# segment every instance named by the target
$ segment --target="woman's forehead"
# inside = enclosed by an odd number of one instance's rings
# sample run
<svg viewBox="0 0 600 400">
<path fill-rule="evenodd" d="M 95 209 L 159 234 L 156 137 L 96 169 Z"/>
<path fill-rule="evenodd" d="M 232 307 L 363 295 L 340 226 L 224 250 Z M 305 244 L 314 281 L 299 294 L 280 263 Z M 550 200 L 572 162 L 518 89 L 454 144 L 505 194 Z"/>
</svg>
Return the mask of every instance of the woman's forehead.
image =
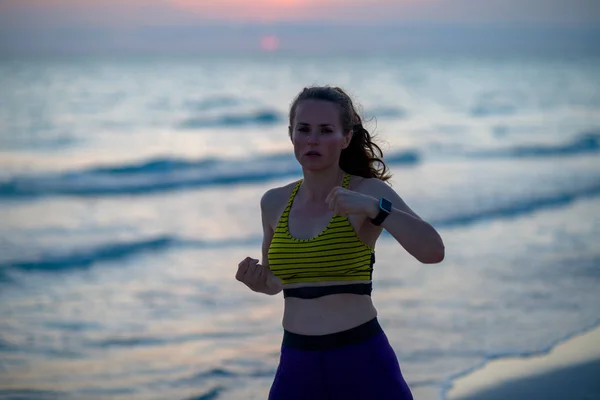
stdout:
<svg viewBox="0 0 600 400">
<path fill-rule="evenodd" d="M 305 100 L 298 103 L 295 112 L 295 122 L 299 124 L 322 125 L 324 124 L 335 125 L 339 124 L 339 108 L 335 103 L 319 100 Z"/>
</svg>

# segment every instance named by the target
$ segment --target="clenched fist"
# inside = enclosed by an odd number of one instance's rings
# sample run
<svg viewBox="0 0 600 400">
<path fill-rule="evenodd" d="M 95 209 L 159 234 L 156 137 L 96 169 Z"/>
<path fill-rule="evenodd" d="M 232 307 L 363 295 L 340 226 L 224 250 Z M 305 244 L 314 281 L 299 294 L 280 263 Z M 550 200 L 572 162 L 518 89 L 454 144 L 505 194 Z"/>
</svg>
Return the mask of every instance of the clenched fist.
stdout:
<svg viewBox="0 0 600 400">
<path fill-rule="evenodd" d="M 373 197 L 337 186 L 332 189 L 326 199 L 329 209 L 333 211 L 335 215 L 346 217 L 351 214 L 362 214 L 374 218 L 379 212 L 378 200 Z"/>
<path fill-rule="evenodd" d="M 281 280 L 273 275 L 269 268 L 258 263 L 259 260 L 247 257 L 239 263 L 236 275 L 236 279 L 244 284 L 254 291 L 269 294 L 277 294 L 281 289 Z"/>
</svg>

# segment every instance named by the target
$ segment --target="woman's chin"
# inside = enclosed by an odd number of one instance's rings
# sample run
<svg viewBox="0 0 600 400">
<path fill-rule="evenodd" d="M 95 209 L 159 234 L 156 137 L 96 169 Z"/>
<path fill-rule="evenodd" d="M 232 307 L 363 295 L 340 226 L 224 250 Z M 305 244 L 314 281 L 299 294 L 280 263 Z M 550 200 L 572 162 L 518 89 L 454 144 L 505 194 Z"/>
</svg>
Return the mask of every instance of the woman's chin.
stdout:
<svg viewBox="0 0 600 400">
<path fill-rule="evenodd" d="M 304 170 L 313 172 L 325 170 L 329 169 L 332 166 L 328 163 L 324 162 L 317 162 L 317 160 L 310 160 L 312 161 L 300 163 L 303 169 Z"/>
</svg>

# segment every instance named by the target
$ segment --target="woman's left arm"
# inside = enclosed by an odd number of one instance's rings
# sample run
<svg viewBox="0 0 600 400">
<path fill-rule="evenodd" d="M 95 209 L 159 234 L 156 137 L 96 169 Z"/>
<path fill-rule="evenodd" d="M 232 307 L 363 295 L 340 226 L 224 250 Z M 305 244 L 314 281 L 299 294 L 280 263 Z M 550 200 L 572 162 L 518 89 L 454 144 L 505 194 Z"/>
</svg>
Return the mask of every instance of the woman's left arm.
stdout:
<svg viewBox="0 0 600 400">
<path fill-rule="evenodd" d="M 334 188 L 327 199 L 330 208 L 334 210 L 335 214 L 343 215 L 354 214 L 362 214 L 371 219 L 375 219 L 379 213 L 379 201 L 382 197 L 392 202 L 392 210 L 380 226 L 386 230 L 403 246 L 405 250 L 422 263 L 430 264 L 442 262 L 445 255 L 445 247 L 441 237 L 433 226 L 423 220 L 413 211 L 407 205 L 391 187 L 379 179 L 366 179 L 357 186 L 356 191 L 349 190 L 339 187 Z"/>
<path fill-rule="evenodd" d="M 392 202 L 392 211 L 380 225 L 386 230 L 412 255 L 422 263 L 432 264 L 441 262 L 445 255 L 445 247 L 441 237 L 434 227 L 419 217 L 390 186 L 378 179 L 369 179 L 364 181 L 361 192 L 370 197 L 370 206 L 366 207 L 366 216 L 374 220 L 379 213 L 379 201 L 382 197 Z"/>
</svg>

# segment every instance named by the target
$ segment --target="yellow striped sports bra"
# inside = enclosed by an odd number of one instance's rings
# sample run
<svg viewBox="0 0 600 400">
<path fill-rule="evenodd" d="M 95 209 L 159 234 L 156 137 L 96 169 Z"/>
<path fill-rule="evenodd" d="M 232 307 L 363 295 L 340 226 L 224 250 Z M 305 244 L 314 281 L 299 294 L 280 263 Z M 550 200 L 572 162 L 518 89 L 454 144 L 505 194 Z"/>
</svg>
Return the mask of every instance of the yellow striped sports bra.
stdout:
<svg viewBox="0 0 600 400">
<path fill-rule="evenodd" d="M 268 251 L 269 266 L 274 275 L 280 278 L 284 284 L 307 282 L 340 281 L 368 281 L 372 280 L 373 265 L 375 261 L 374 249 L 362 242 L 357 235 L 348 218 L 340 216 L 333 216 L 328 225 L 321 233 L 310 239 L 298 239 L 291 236 L 289 229 L 289 214 L 295 197 L 303 180 L 299 180 L 295 186 L 286 207 L 279 220 Z M 293 289 L 284 289 L 284 297 L 290 297 L 313 298 L 336 293 L 371 294 L 372 283 L 361 283 L 357 284 L 306 287 Z M 350 177 L 349 173 L 344 175 L 343 188 L 348 188 Z"/>
</svg>

